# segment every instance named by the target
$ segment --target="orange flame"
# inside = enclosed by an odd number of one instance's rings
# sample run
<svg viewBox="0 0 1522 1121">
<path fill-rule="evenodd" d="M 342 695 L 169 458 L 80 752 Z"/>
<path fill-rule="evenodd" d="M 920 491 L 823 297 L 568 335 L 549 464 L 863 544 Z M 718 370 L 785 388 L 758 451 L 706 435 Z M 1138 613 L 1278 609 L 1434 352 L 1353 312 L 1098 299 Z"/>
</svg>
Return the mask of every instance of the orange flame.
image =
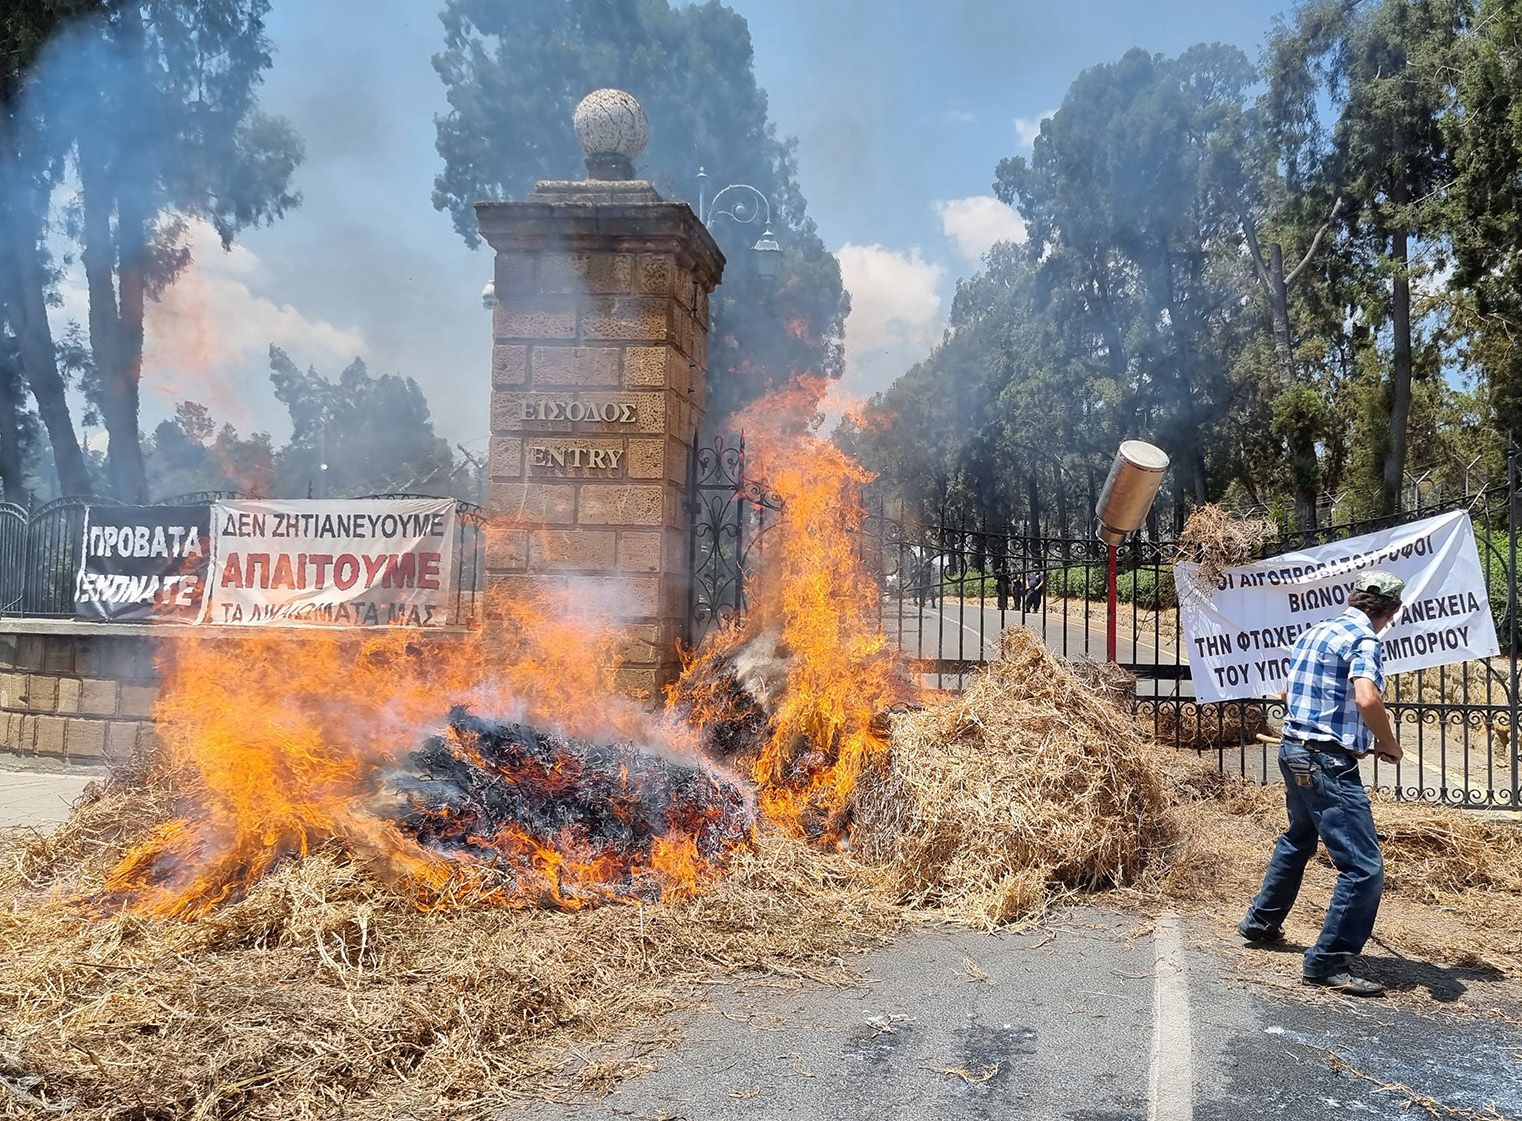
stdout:
<svg viewBox="0 0 1522 1121">
<path fill-rule="evenodd" d="M 194 916 L 238 895 L 281 860 L 335 843 L 427 908 L 461 904 L 583 906 L 610 898 L 640 899 L 607 887 L 639 877 L 666 892 L 688 892 L 714 870 L 682 823 L 618 860 L 588 848 L 574 835 L 536 836 L 510 825 L 467 840 L 522 869 L 505 889 L 489 860 L 419 843 L 376 803 L 386 775 L 457 704 L 599 742 L 630 740 L 693 756 L 713 723 L 734 717 L 723 690 L 691 688 L 687 695 L 716 701 L 690 710 L 690 724 L 645 710 L 618 689 L 619 630 L 584 607 L 587 598 L 546 586 L 529 593 L 488 595 L 483 630 L 443 635 L 404 631 L 270 630 L 186 636 L 164 651 L 156 720 L 166 757 L 184 792 L 184 810 L 127 853 L 92 903 L 99 910 L 129 909 L 156 916 Z M 749 473 L 782 498 L 783 513 L 766 538 L 763 569 L 750 580 L 751 615 L 715 640 L 720 656 L 772 631 L 785 658 L 785 685 L 768 713 L 754 770 L 760 809 L 795 834 L 828 841 L 845 836 L 851 794 L 861 770 L 888 748 L 881 714 L 916 692 L 879 623 L 880 591 L 862 555 L 863 488 L 873 476 L 816 432 L 825 379 L 792 381 L 736 418 L 747 439 Z M 451 725 L 448 752 L 468 762 L 477 745 Z"/>
<path fill-rule="evenodd" d="M 494 838 L 498 851 L 533 865 L 541 883 L 505 896 L 481 867 L 426 848 L 399 830 L 374 804 L 382 778 L 457 703 L 593 739 L 613 737 L 681 749 L 684 734 L 620 694 L 615 687 L 619 633 L 604 619 L 589 616 L 569 594 L 546 591 L 519 598 L 488 597 L 489 631 L 440 635 L 392 630 L 359 636 L 331 629 L 191 635 L 166 645 L 161 656 L 162 683 L 155 718 L 168 763 L 183 787 L 184 811 L 126 854 L 93 903 L 98 910 L 128 909 L 157 916 L 194 916 L 238 895 L 281 860 L 335 841 L 426 908 L 460 900 L 514 906 L 545 902 L 560 906 L 583 906 L 586 898 L 565 889 L 617 881 L 605 861 L 580 858 L 572 840 L 542 843 L 522 831 Z M 683 836 L 673 834 L 621 872 L 652 877 L 667 891 L 689 890 L 707 869 Z"/>
<path fill-rule="evenodd" d="M 816 432 L 819 405 L 831 385 L 825 378 L 799 378 L 746 409 L 733 423 L 744 434 L 748 474 L 782 499 L 782 514 L 765 539 L 762 570 L 749 581 L 750 612 L 743 625 L 718 634 L 719 662 L 769 628 L 780 628 L 781 648 L 787 652 L 786 680 L 755 769 L 761 807 L 772 819 L 797 832 L 830 840 L 842 835 L 851 793 L 864 765 L 888 747 L 880 718 L 887 709 L 915 695 L 899 655 L 889 645 L 880 623 L 880 589 L 863 558 L 861 531 L 866 515 L 861 490 L 874 476 Z M 692 660 L 674 693 L 698 699 L 693 721 L 706 727 L 735 717 L 732 694 L 690 678 L 714 666 L 714 650 L 700 663 Z"/>
</svg>

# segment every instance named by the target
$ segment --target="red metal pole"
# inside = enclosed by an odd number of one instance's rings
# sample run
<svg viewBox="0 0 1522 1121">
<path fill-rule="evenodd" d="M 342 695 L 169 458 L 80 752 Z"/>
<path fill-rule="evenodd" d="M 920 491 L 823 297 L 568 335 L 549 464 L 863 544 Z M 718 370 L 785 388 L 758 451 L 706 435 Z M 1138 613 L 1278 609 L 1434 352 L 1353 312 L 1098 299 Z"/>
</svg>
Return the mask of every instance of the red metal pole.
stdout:
<svg viewBox="0 0 1522 1121">
<path fill-rule="evenodd" d="M 1111 544 L 1108 548 L 1107 627 L 1107 657 L 1109 662 L 1116 663 L 1117 649 L 1117 548 Z"/>
</svg>

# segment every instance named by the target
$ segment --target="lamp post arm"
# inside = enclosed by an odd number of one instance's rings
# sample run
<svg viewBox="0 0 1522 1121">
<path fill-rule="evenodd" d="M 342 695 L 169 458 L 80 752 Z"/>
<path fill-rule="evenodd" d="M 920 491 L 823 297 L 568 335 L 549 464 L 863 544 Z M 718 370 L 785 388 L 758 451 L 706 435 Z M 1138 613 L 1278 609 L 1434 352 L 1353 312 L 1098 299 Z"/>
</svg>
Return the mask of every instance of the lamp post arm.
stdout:
<svg viewBox="0 0 1522 1121">
<path fill-rule="evenodd" d="M 705 226 L 711 225 L 714 218 L 725 216 L 740 224 L 753 224 L 764 214 L 764 228 L 770 228 L 772 218 L 770 204 L 765 194 L 749 184 L 731 184 L 718 191 L 707 204 L 706 213 L 698 215 Z M 732 192 L 737 193 L 725 208 L 721 208 L 720 201 Z"/>
</svg>

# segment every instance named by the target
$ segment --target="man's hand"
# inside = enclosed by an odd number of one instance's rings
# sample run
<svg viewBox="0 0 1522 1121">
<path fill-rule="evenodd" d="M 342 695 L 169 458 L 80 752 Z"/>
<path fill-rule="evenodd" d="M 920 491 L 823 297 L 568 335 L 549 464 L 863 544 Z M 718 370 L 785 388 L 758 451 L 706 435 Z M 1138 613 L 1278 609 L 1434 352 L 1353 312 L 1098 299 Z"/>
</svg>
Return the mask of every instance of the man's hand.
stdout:
<svg viewBox="0 0 1522 1121">
<path fill-rule="evenodd" d="M 1360 677 L 1353 680 L 1356 705 L 1364 722 L 1374 734 L 1374 752 L 1378 758 L 1394 764 L 1402 759 L 1402 751 L 1395 737 L 1379 690 L 1372 680 Z"/>
</svg>

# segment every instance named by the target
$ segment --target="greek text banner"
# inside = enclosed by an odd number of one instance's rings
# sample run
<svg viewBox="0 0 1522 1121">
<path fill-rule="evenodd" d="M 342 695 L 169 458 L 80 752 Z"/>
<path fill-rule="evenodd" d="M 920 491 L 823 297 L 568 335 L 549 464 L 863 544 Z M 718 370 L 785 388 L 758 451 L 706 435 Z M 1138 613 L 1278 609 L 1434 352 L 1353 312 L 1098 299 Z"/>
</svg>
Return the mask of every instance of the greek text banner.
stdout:
<svg viewBox="0 0 1522 1121">
<path fill-rule="evenodd" d="M 209 623 L 236 625 L 377 626 L 441 627 L 450 623 L 456 530 L 455 502 L 450 499 L 229 501 L 212 508 L 212 532 L 216 548 Z"/>
<path fill-rule="evenodd" d="M 209 559 L 213 550 L 208 506 L 92 506 L 87 507 L 80 567 L 76 577 L 75 612 L 79 619 L 112 622 L 160 621 L 194 623 L 201 621 L 206 605 Z"/>
<path fill-rule="evenodd" d="M 1399 673 L 1496 656 L 1499 648 L 1472 525 L 1466 512 L 1458 511 L 1388 530 L 1296 552 L 1224 571 L 1214 592 L 1207 596 L 1193 588 L 1194 564 L 1175 566 L 1181 618 L 1196 696 L 1202 703 L 1275 695 L 1285 687 L 1291 650 L 1299 635 L 1314 623 L 1341 614 L 1358 573 L 1376 569 L 1393 572 L 1406 581 L 1402 611 L 1382 635 L 1386 673 Z"/>
</svg>

